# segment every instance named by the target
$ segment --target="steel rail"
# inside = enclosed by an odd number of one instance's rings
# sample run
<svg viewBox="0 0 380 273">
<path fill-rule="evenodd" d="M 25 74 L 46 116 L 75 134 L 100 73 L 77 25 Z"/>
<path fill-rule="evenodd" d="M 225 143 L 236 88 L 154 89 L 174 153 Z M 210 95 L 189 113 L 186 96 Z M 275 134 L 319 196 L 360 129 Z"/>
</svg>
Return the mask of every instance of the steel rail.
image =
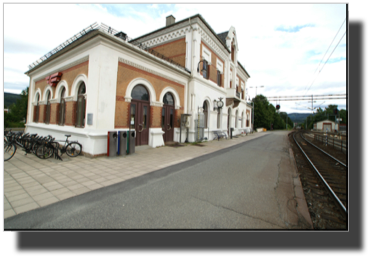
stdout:
<svg viewBox="0 0 380 273">
<path fill-rule="evenodd" d="M 304 137 L 302 133 L 301 136 L 305 141 L 306 141 L 317 149 L 324 153 L 328 156 L 335 160 L 342 165 L 347 168 L 346 164 L 345 164 L 334 157 L 326 152 L 315 145 L 313 144 Z"/>
<path fill-rule="evenodd" d="M 313 168 L 317 173 L 324 183 L 331 193 L 333 195 L 345 212 L 346 213 L 347 213 L 347 209 L 331 188 L 323 177 L 315 166 L 309 158 L 301 147 L 298 143 L 295 138 L 295 134 L 293 134 L 293 138 L 295 142 L 301 151 L 309 162 Z"/>
</svg>

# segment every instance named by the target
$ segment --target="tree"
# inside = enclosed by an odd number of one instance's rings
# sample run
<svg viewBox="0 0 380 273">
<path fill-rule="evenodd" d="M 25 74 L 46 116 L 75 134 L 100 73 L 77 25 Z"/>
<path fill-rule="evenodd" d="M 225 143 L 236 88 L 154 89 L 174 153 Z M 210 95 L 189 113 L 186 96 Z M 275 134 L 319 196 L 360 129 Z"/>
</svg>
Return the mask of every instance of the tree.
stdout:
<svg viewBox="0 0 380 273">
<path fill-rule="evenodd" d="M 11 105 L 9 108 L 9 113 L 4 113 L 4 126 L 6 127 L 21 126 L 20 122 L 22 122 L 23 123 L 26 118 L 27 113 L 28 97 L 29 87 L 28 87 L 24 90 L 22 90 L 20 99 L 17 99 L 16 103 Z"/>
</svg>

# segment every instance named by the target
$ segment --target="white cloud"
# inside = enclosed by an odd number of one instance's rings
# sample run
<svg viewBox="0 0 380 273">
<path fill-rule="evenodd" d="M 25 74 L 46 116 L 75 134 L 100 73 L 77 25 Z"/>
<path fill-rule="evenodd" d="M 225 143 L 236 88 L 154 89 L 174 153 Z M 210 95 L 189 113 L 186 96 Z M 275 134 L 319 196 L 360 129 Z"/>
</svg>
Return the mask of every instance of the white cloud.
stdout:
<svg viewBox="0 0 380 273">
<path fill-rule="evenodd" d="M 29 64 L 94 22 L 102 22 L 118 30 L 126 33 L 130 37 L 135 38 L 165 26 L 165 16 L 173 15 L 177 22 L 199 13 L 217 33 L 228 31 L 232 25 L 236 28 L 239 45 L 239 60 L 251 77 L 246 86 L 264 85 L 263 94 L 267 96 L 278 96 L 301 95 L 305 93 L 305 88 L 314 78 L 314 73 L 319 62 L 345 18 L 346 12 L 344 4 L 335 5 L 329 4 L 228 4 L 220 3 L 216 4 L 203 4 L 147 5 L 146 11 L 135 5 L 106 6 L 83 4 L 4 4 L 4 46 L 11 44 L 20 51 L 15 55 L 5 51 L 4 66 L 14 69 L 27 70 Z M 334 63 L 327 63 L 307 94 L 326 93 L 326 84 L 345 86 L 346 77 L 345 60 Z M 346 46 L 338 46 L 330 59 L 346 58 Z M 298 32 L 289 32 L 275 31 L 280 26 L 293 27 L 311 25 L 312 27 L 301 28 Z M 16 81 L 16 75 L 5 70 L 5 81 Z M 345 24 L 330 49 L 330 53 L 345 30 Z M 30 18 L 30 14 L 35 14 L 27 25 L 18 18 Z M 333 87 L 335 92 L 346 92 L 344 87 Z M 112 8 L 117 9 L 117 17 L 112 12 Z M 24 80 L 25 75 L 19 75 L 19 79 Z M 254 90 L 249 90 L 250 95 L 254 95 Z M 345 44 L 345 37 L 341 43 Z M 156 15 L 152 16 L 153 9 Z"/>
</svg>

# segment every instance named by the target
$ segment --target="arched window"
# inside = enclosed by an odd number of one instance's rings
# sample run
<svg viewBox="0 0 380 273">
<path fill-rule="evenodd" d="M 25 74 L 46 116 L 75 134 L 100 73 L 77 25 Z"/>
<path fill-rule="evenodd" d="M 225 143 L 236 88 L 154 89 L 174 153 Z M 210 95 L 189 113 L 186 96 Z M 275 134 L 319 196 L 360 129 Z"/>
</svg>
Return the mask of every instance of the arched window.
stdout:
<svg viewBox="0 0 380 273">
<path fill-rule="evenodd" d="M 208 128 L 208 108 L 207 101 L 204 101 L 203 105 L 204 121 L 204 127 L 207 128 Z"/>
<path fill-rule="evenodd" d="M 48 92 L 46 97 L 46 101 L 45 116 L 45 123 L 48 124 L 50 123 L 50 118 L 51 106 L 50 101 L 51 97 L 51 93 L 49 89 L 47 92 Z"/>
<path fill-rule="evenodd" d="M 164 104 L 169 105 L 174 105 L 174 101 L 173 97 L 170 93 L 166 93 L 163 99 Z"/>
<path fill-rule="evenodd" d="M 132 95 L 132 99 L 140 100 L 149 101 L 149 93 L 145 87 L 146 86 L 141 85 L 137 85 L 133 88 L 132 92 L 131 97 Z"/>
<path fill-rule="evenodd" d="M 76 127 L 81 127 L 83 128 L 85 123 L 86 101 L 86 87 L 84 82 L 82 82 L 79 87 L 78 90 L 77 106 L 76 117 Z"/>
<path fill-rule="evenodd" d="M 58 124 L 62 126 L 64 125 L 65 121 L 65 95 L 66 91 L 65 87 L 62 87 L 61 95 L 60 97 L 59 114 L 59 119 Z"/>
<path fill-rule="evenodd" d="M 35 109 L 34 112 L 34 122 L 36 122 L 37 123 L 39 119 L 39 102 L 40 98 L 39 93 L 37 93 L 36 98 L 36 105 L 34 109 Z"/>
</svg>

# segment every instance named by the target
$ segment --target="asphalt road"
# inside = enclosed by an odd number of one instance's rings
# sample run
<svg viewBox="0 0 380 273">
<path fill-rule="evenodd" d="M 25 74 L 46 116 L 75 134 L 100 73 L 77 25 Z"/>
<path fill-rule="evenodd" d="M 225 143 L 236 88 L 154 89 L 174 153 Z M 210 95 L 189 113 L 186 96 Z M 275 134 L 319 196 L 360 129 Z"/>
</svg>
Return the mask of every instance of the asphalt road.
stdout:
<svg viewBox="0 0 380 273">
<path fill-rule="evenodd" d="M 13 230 L 26 229 L 180 229 L 278 229 L 299 228 L 295 225 L 290 225 L 287 217 L 284 217 L 284 206 L 282 200 L 284 196 L 279 189 L 278 184 L 281 161 L 289 158 L 289 153 L 286 134 L 275 132 L 238 145 L 157 171 L 114 185 L 96 190 L 41 208 L 11 217 L 4 220 L 4 228 Z M 203 147 L 194 147 L 195 150 Z"/>
</svg>

